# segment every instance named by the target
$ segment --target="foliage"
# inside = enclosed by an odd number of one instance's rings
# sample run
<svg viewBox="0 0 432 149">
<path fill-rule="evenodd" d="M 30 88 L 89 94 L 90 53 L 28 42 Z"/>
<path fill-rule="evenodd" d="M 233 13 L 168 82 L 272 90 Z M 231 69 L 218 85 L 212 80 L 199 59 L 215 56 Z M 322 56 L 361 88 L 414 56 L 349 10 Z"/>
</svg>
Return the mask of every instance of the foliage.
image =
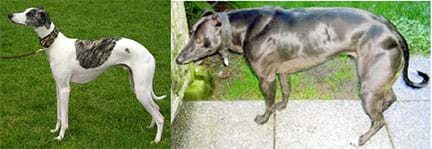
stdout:
<svg viewBox="0 0 432 149">
<path fill-rule="evenodd" d="M 405 39 L 406 39 L 410 49 L 410 52 L 416 54 L 429 55 L 430 53 L 430 40 L 429 36 L 430 34 L 430 30 L 429 26 L 425 26 L 425 25 L 416 20 L 411 20 L 405 17 L 400 17 L 393 22 L 397 28 L 401 33 Z"/>
</svg>

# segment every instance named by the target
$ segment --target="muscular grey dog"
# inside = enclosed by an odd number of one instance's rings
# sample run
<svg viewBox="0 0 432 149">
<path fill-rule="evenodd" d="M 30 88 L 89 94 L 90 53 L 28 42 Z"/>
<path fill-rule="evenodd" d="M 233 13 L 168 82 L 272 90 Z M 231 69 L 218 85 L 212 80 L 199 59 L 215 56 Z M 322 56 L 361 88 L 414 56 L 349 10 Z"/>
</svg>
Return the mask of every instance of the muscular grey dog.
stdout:
<svg viewBox="0 0 432 149">
<path fill-rule="evenodd" d="M 256 116 L 255 121 L 259 124 L 266 123 L 274 110 L 281 110 L 286 107 L 290 91 L 288 75 L 323 63 L 341 54 L 351 55 L 356 61 L 360 83 L 360 96 L 365 113 L 369 116 L 371 123 L 370 129 L 359 138 L 359 145 L 365 144 L 384 124 L 383 112 L 396 100 L 392 87 L 402 68 L 404 82 L 409 86 L 415 88 L 420 88 L 427 85 L 429 78 L 426 74 L 418 71 L 418 75 L 424 79 L 419 83 L 414 83 L 408 77 L 408 70 L 409 52 L 407 42 L 392 23 L 383 17 L 375 15 L 363 10 L 348 8 L 310 8 L 288 9 L 266 7 L 255 9 L 243 9 L 226 13 L 206 14 L 193 26 L 191 39 L 175 60 L 179 64 L 184 64 L 201 59 L 228 49 L 236 51 L 243 51 L 244 56 L 259 79 L 261 89 L 265 97 L 266 105 L 265 114 Z M 284 100 L 274 104 L 275 99 L 276 79 L 279 75 Z"/>
<path fill-rule="evenodd" d="M 9 19 L 14 23 L 30 27 L 38 34 L 41 44 L 46 51 L 53 76 L 56 83 L 57 95 L 57 122 L 55 128 L 50 131 L 54 133 L 60 131 L 56 139 L 62 140 L 68 127 L 68 107 L 70 91 L 70 82 L 79 83 L 86 83 L 92 81 L 110 67 L 121 65 L 126 67 L 129 71 L 129 79 L 132 87 L 138 99 L 147 111 L 151 114 L 152 118 L 151 127 L 156 123 L 157 127 L 157 133 L 154 142 L 158 143 L 161 138 L 164 121 L 163 115 L 159 112 L 159 108 L 153 100 L 159 100 L 165 98 L 165 96 L 157 97 L 153 91 L 153 78 L 156 66 L 155 60 L 151 53 L 141 44 L 133 40 L 125 38 L 106 38 L 95 40 L 83 40 L 68 38 L 60 32 L 52 22 L 46 11 L 41 8 L 29 8 L 24 11 L 19 13 L 13 13 L 8 15 Z"/>
</svg>

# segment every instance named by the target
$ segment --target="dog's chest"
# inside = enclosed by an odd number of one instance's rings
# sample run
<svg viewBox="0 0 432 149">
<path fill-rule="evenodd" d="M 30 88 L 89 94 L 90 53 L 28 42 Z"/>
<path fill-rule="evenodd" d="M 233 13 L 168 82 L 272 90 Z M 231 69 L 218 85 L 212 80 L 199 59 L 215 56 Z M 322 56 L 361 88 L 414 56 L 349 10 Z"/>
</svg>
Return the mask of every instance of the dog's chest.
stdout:
<svg viewBox="0 0 432 149">
<path fill-rule="evenodd" d="M 73 72 L 72 73 L 71 77 L 71 81 L 75 83 L 86 83 L 91 81 L 95 79 L 106 70 L 101 68 L 97 69 L 87 69 L 75 68 Z"/>
</svg>

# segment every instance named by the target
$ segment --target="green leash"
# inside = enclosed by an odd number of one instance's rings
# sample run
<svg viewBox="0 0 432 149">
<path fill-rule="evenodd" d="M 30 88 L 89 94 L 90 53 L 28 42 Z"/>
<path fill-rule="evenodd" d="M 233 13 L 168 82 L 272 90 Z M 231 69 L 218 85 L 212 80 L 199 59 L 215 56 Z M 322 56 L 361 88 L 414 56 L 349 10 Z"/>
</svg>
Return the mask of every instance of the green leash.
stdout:
<svg viewBox="0 0 432 149">
<path fill-rule="evenodd" d="M 39 49 L 37 50 L 36 50 L 32 52 L 19 55 L 11 56 L 0 56 L 0 59 L 14 59 L 27 57 L 35 55 L 45 50 L 43 49 Z"/>
</svg>

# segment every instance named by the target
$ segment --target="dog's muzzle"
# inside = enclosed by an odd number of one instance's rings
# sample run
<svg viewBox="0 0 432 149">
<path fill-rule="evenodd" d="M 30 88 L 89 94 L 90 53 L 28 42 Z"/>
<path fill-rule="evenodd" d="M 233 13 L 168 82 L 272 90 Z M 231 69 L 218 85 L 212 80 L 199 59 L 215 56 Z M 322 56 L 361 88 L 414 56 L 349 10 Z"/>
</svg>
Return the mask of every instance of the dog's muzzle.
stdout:
<svg viewBox="0 0 432 149">
<path fill-rule="evenodd" d="M 184 64 L 184 62 L 183 58 L 179 57 L 176 58 L 176 63 L 179 64 Z"/>
</svg>

